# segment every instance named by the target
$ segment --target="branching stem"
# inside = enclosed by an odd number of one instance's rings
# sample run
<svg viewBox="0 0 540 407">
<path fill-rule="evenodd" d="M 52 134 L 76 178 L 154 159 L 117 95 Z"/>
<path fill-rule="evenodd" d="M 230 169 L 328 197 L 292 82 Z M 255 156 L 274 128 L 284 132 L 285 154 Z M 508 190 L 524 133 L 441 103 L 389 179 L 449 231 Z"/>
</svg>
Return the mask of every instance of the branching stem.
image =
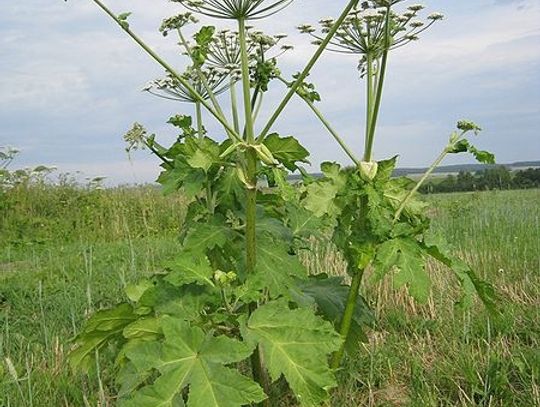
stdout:
<svg viewBox="0 0 540 407">
<path fill-rule="evenodd" d="M 451 140 L 449 144 L 441 153 L 432 164 L 417 183 L 413 189 L 409 191 L 405 198 L 403 199 L 395 213 L 393 221 L 396 222 L 400 217 L 408 202 L 420 188 L 433 172 L 441 163 L 451 150 L 458 141 L 462 139 L 466 132 L 465 130 L 460 134 L 455 133 L 457 137 Z"/>
<path fill-rule="evenodd" d="M 343 150 L 349 157 L 357 167 L 360 166 L 360 160 L 355 156 L 353 152 L 337 132 L 331 125 L 328 120 L 324 117 L 323 113 L 317 108 L 313 102 L 301 94 L 297 92 L 297 95 L 306 103 L 328 131 Z M 288 86 L 291 84 L 283 78 L 278 75 L 278 79 L 283 83 Z"/>
<path fill-rule="evenodd" d="M 246 228 L 245 232 L 246 246 L 246 271 L 248 275 L 255 273 L 257 252 L 256 235 L 256 215 L 257 193 L 257 165 L 258 159 L 254 149 L 248 148 L 246 151 L 246 176 L 248 184 L 246 191 Z M 244 130 L 246 141 L 248 145 L 253 145 L 255 142 L 253 118 L 249 70 L 249 59 L 247 51 L 245 19 L 239 19 L 238 22 L 241 57 L 241 62 L 245 126 Z M 254 351 L 251 357 L 251 362 L 254 379 L 260 384 L 267 395 L 270 396 L 270 383 L 263 364 L 259 347 L 257 347 Z M 261 407 L 270 407 L 270 400 L 267 399 L 261 403 Z M 256 309 L 256 304 L 250 304 L 250 313 Z"/>
<path fill-rule="evenodd" d="M 349 14 L 350 11 L 358 4 L 359 0 L 351 0 L 345 8 L 340 16 L 336 21 L 324 39 L 319 46 L 317 50 L 289 90 L 278 107 L 276 109 L 271 117 L 258 137 L 259 141 L 263 139 L 268 133 L 300 86 L 309 74 L 316 63 L 342 24 Z"/>
<path fill-rule="evenodd" d="M 224 116 L 217 111 L 193 88 L 189 82 L 184 79 L 181 75 L 164 60 L 141 39 L 136 34 L 131 31 L 124 21 L 120 21 L 116 15 L 100 0 L 91 0 L 108 15 L 144 50 L 157 62 L 176 79 L 185 86 L 195 99 L 197 99 L 216 119 L 226 130 L 230 138 L 234 139 L 239 142 L 241 138 L 237 132 L 236 133 Z"/>
</svg>

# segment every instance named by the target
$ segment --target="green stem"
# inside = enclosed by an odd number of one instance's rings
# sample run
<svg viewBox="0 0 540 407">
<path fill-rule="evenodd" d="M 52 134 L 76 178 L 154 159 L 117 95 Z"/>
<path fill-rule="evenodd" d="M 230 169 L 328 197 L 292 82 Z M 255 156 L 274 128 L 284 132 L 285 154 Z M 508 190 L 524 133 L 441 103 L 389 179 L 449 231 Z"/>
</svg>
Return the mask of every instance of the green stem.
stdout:
<svg viewBox="0 0 540 407">
<path fill-rule="evenodd" d="M 376 127 L 380 110 L 386 72 L 388 59 L 391 43 L 390 21 L 391 17 L 391 7 L 387 5 L 386 10 L 384 48 L 381 65 L 378 71 L 377 83 L 377 87 L 375 95 L 375 100 L 372 113 L 371 114 L 371 121 L 369 131 L 369 138 L 368 136 L 369 143 L 366 150 L 366 161 L 371 161 L 374 140 Z"/>
<path fill-rule="evenodd" d="M 373 115 L 373 92 L 374 88 L 373 83 L 373 58 L 371 52 L 368 52 L 366 56 L 367 60 L 367 73 L 366 96 L 366 119 L 365 142 L 364 157 L 364 161 L 368 162 L 371 161 L 372 151 L 372 143 L 370 139 L 370 131 L 372 123 Z"/>
<path fill-rule="evenodd" d="M 191 50 L 187 41 L 183 35 L 181 29 L 177 29 L 180 40 L 180 42 L 184 47 L 188 56 L 190 57 L 194 65 L 198 77 L 200 81 L 204 87 L 210 99 L 215 110 L 223 117 L 225 117 L 224 113 L 219 103 L 215 94 L 209 84 L 205 75 L 202 71 L 200 66 L 193 58 Z"/>
<path fill-rule="evenodd" d="M 239 134 L 240 134 L 240 127 L 238 109 L 237 105 L 237 101 L 236 84 L 235 82 L 231 77 L 230 82 L 230 89 L 231 103 L 231 107 L 233 119 L 233 123 L 235 131 Z"/>
<path fill-rule="evenodd" d="M 328 131 L 333 137 L 343 150 L 349 157 L 358 168 L 360 165 L 360 160 L 356 157 L 351 149 L 346 144 L 341 137 L 324 116 L 322 112 L 307 98 L 302 96 L 301 94 L 297 92 L 297 95 L 306 103 Z M 277 78 L 283 83 L 288 86 L 291 85 L 286 80 L 278 76 Z"/>
<path fill-rule="evenodd" d="M 255 123 L 259 115 L 264 97 L 264 93 L 261 93 L 257 100 L 255 108 L 253 115 L 253 119 Z"/>
<path fill-rule="evenodd" d="M 248 184 L 246 191 L 246 227 L 245 231 L 246 247 L 246 271 L 248 275 L 255 273 L 257 252 L 256 233 L 257 178 L 257 165 L 258 159 L 254 149 L 248 148 L 246 152 L 246 176 Z M 245 119 L 245 133 L 247 143 L 251 145 L 255 143 L 249 72 L 249 63 L 246 38 L 245 19 L 238 19 L 239 31 L 239 39 L 241 51 L 241 61 L 243 92 L 243 99 Z M 265 370 L 262 360 L 259 347 L 257 347 L 251 357 L 251 363 L 254 378 L 261 386 L 267 395 L 270 397 L 270 382 Z M 270 399 L 267 399 L 260 404 L 265 407 L 271 407 Z M 256 304 L 250 304 L 250 312 L 254 312 L 257 306 Z"/>
<path fill-rule="evenodd" d="M 155 155 L 160 159 L 163 161 L 163 162 L 167 167 L 172 169 L 174 167 L 173 166 L 172 162 L 165 158 L 156 148 L 151 145 L 145 140 L 144 139 L 144 143 L 147 148 Z"/>
<path fill-rule="evenodd" d="M 372 160 L 373 146 L 376 126 L 381 103 L 389 50 L 390 44 L 390 6 L 386 6 L 385 33 L 385 48 L 383 53 L 382 62 L 375 77 L 375 95 L 373 95 L 374 88 L 373 60 L 370 52 L 367 55 L 367 74 L 368 78 L 367 91 L 367 108 L 366 129 L 364 161 L 368 162 Z M 340 365 L 344 355 L 345 349 L 345 344 L 349 338 L 353 315 L 358 299 L 359 291 L 364 272 L 364 270 L 355 270 L 353 275 L 346 306 L 340 326 L 340 332 L 345 341 L 340 350 L 333 355 L 331 364 L 332 368 L 337 369 Z M 367 202 L 363 199 L 360 206 L 359 216 L 365 216 L 365 209 Z M 375 100 L 373 102 L 373 96 L 375 96 Z"/>
<path fill-rule="evenodd" d="M 239 18 L 238 22 L 239 26 L 239 39 L 241 51 L 241 65 L 242 75 L 243 95 L 243 99 L 245 119 L 245 132 L 247 144 L 253 144 L 255 141 L 252 108 L 250 85 L 249 62 L 247 51 L 247 46 L 245 28 L 245 20 Z"/>
<path fill-rule="evenodd" d="M 364 272 L 364 270 L 359 270 L 354 273 L 351 283 L 351 286 L 349 291 L 346 305 L 340 326 L 340 333 L 343 339 L 348 339 L 350 332 L 353 317 L 359 293 L 359 290 Z M 345 348 L 346 340 L 345 340 L 338 351 L 332 356 L 331 364 L 331 368 L 335 369 L 339 368 L 345 352 Z"/>
<path fill-rule="evenodd" d="M 408 202 L 432 173 L 440 164 L 444 159 L 448 153 L 448 148 L 445 148 L 441 154 L 437 158 L 425 173 L 412 190 L 410 190 L 406 196 L 401 202 L 398 208 L 395 213 L 393 221 L 396 222 L 400 217 Z"/>
<path fill-rule="evenodd" d="M 191 85 L 188 81 L 187 81 L 179 74 L 141 39 L 126 26 L 124 21 L 120 21 L 116 15 L 100 0 L 91 0 L 97 5 L 119 25 L 129 36 L 159 64 L 184 86 L 185 86 L 195 99 L 199 101 L 216 119 L 227 131 L 229 136 L 237 141 L 241 141 L 241 137 L 234 130 L 224 117 L 209 104 Z"/>
<path fill-rule="evenodd" d="M 304 81 L 311 71 L 313 67 L 319 59 L 323 52 L 326 48 L 343 22 L 347 17 L 352 9 L 354 7 L 358 4 L 359 0 L 351 0 L 345 8 L 340 16 L 329 31 L 317 50 L 308 63 L 295 82 L 291 87 L 280 104 L 276 109 L 271 117 L 258 137 L 259 141 L 263 139 L 268 133 L 287 105 L 300 86 Z"/>
<path fill-rule="evenodd" d="M 195 103 L 196 107 L 196 111 L 197 127 L 198 136 L 201 140 L 202 139 L 204 135 L 203 133 L 202 114 L 200 101 Z"/>
</svg>

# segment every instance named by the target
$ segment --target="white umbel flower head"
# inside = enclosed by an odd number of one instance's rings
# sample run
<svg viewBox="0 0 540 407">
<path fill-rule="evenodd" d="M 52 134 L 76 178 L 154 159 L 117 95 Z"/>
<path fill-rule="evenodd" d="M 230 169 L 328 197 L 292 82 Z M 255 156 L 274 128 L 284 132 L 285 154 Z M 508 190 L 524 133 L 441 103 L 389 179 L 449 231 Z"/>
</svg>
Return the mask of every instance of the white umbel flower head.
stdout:
<svg viewBox="0 0 540 407">
<path fill-rule="evenodd" d="M 191 11 L 197 12 L 210 17 L 225 19 L 244 20 L 252 20 L 265 18 L 280 11 L 292 3 L 293 0 L 203 0 L 171 0 L 180 3 Z"/>
</svg>

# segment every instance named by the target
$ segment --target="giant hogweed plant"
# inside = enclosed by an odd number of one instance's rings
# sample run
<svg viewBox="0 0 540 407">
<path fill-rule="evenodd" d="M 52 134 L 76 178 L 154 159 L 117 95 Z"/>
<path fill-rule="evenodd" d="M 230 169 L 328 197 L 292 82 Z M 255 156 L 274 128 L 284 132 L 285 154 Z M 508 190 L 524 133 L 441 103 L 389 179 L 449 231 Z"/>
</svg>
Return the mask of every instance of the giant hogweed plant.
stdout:
<svg viewBox="0 0 540 407">
<path fill-rule="evenodd" d="M 178 114 L 168 119 L 179 135 L 170 147 L 163 146 L 138 123 L 125 135 L 129 151 L 144 147 L 160 158 L 162 170 L 159 180 L 165 193 L 181 192 L 191 199 L 181 235 L 182 250 L 156 274 L 126 288 L 126 302 L 98 312 L 87 321 L 70 356 L 73 367 L 88 370 L 98 366 L 99 354 L 114 352 L 119 406 L 208 406 L 278 405 L 284 381 L 301 406 L 317 406 L 324 402 L 337 383 L 334 375 L 346 352 L 353 355 L 374 317 L 359 292 L 365 268 L 374 267 L 376 279 L 392 273 L 396 286 L 406 286 L 414 297 L 423 302 L 429 294 L 429 276 L 425 269 L 425 260 L 431 256 L 452 268 L 463 288 L 462 306 L 469 304 L 475 291 L 491 309 L 494 299 L 492 287 L 478 279 L 467 265 L 450 254 L 441 239 L 430 235 L 424 204 L 414 196 L 419 187 L 447 154 L 469 151 L 482 161 L 492 161 L 491 154 L 475 149 L 465 136 L 480 129 L 473 123 L 463 120 L 436 162 L 419 182 L 391 177 L 397 158 L 376 162 L 371 159 L 389 52 L 412 41 L 441 15 L 433 14 L 426 25 L 416 19 L 422 7 L 415 5 L 400 14 L 393 10 L 402 1 L 349 2 L 337 19 L 323 19 L 321 32 L 305 24 L 300 30 L 314 36 L 317 48 L 303 70 L 287 80 L 278 69 L 278 56 L 292 48 L 282 43 L 284 35 L 268 36 L 248 25 L 248 21 L 271 17 L 293 0 L 175 0 L 190 11 L 166 19 L 159 30 L 166 36 L 176 35 L 188 68 L 179 73 L 130 29 L 128 12 L 116 15 L 101 0 L 92 0 L 165 70 L 165 77 L 151 82 L 144 89 L 157 96 L 194 105 L 194 114 Z M 311 70 L 326 49 L 359 54 L 361 75 L 367 82 L 367 106 L 364 157 L 360 160 L 315 105 L 321 98 L 314 85 L 305 81 Z M 301 167 L 310 154 L 295 138 L 271 132 L 274 124 L 295 94 L 303 100 L 353 161 L 352 169 L 333 163 L 322 164 L 323 178 L 313 179 Z M 350 279 L 321 275 L 309 275 L 297 256 L 308 237 L 328 232 L 345 258 Z M 287 92 L 259 133 L 255 128 L 266 91 L 275 84 L 286 85 Z M 197 27 L 198 15 L 237 21 L 237 30 L 218 30 L 212 26 Z M 226 141 L 210 137 L 202 120 L 210 118 L 221 124 Z M 303 174 L 303 183 L 294 186 L 287 182 L 289 173 L 298 170 Z"/>
</svg>

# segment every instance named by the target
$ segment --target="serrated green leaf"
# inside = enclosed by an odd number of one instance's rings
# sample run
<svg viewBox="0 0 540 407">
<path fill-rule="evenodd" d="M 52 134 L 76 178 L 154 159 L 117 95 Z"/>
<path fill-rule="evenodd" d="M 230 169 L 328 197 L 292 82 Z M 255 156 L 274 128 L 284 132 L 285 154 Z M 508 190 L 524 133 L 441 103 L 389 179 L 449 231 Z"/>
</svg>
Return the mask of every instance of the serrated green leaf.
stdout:
<svg viewBox="0 0 540 407">
<path fill-rule="evenodd" d="M 167 268 L 171 271 L 164 279 L 166 281 L 177 287 L 192 283 L 214 287 L 215 285 L 212 279 L 214 271 L 211 267 L 209 261 L 203 254 L 196 252 L 183 251 L 175 260 L 167 264 Z"/>
<path fill-rule="evenodd" d="M 296 237 L 307 237 L 318 234 L 321 232 L 323 225 L 322 220 L 312 212 L 304 208 L 291 204 L 286 204 L 286 212 L 288 220 L 288 225 L 292 231 L 293 235 Z"/>
<path fill-rule="evenodd" d="M 218 192 L 217 197 L 217 203 L 229 207 L 234 207 L 237 201 L 243 198 L 245 194 L 243 184 L 238 178 L 236 170 L 233 168 L 225 168 L 217 180 L 215 186 Z"/>
<path fill-rule="evenodd" d="M 302 202 L 304 207 L 313 213 L 318 217 L 321 217 L 325 215 L 337 215 L 339 211 L 334 201 L 339 189 L 337 185 L 331 182 L 325 181 L 320 181 L 309 184 L 306 188 L 306 195 Z"/>
<path fill-rule="evenodd" d="M 470 147 L 469 145 L 469 151 L 475 158 L 478 162 L 486 164 L 495 164 L 495 155 L 487 151 L 479 150 L 475 147 L 471 145 Z"/>
<path fill-rule="evenodd" d="M 340 337 L 330 323 L 315 315 L 311 309 L 302 308 L 293 310 L 289 309 L 287 302 L 282 300 L 269 303 L 260 307 L 252 314 L 243 330 L 244 337 L 259 344 L 268 370 L 273 381 L 278 380 L 280 376 L 284 376 L 301 406 L 317 406 L 327 398 L 329 389 L 336 386 L 335 378 L 327 362 L 328 355 L 337 350 L 342 342 Z"/>
<path fill-rule="evenodd" d="M 212 41 L 214 32 L 215 32 L 215 27 L 211 26 L 204 26 L 195 34 L 194 38 L 198 46 L 193 47 L 191 54 L 194 63 L 198 66 L 202 66 L 204 63 L 207 57 L 209 45 Z"/>
<path fill-rule="evenodd" d="M 306 296 L 312 299 L 323 316 L 327 320 L 334 323 L 338 323 L 343 315 L 347 301 L 348 293 L 349 295 L 350 286 L 344 284 L 342 277 L 329 277 L 325 274 L 321 275 L 312 276 L 307 280 L 298 282 L 298 289 Z M 358 324 L 371 326 L 375 321 L 374 314 L 363 297 L 359 295 L 358 301 L 354 310 L 353 318 Z"/>
<path fill-rule="evenodd" d="M 376 176 L 374 181 L 381 184 L 385 183 L 390 180 L 397 163 L 398 156 L 396 155 L 390 159 L 378 161 L 378 168 Z"/>
<path fill-rule="evenodd" d="M 399 288 L 406 285 L 410 294 L 417 300 L 421 302 L 427 301 L 430 291 L 431 282 L 429 277 L 425 270 L 425 261 L 422 250 L 418 242 L 413 239 L 407 238 L 395 238 L 387 241 L 381 244 L 378 248 L 375 262 L 376 278 L 380 279 L 387 273 L 393 269 L 398 270 L 393 274 L 394 287 Z"/>
<path fill-rule="evenodd" d="M 185 320 L 196 320 L 200 317 L 200 313 L 204 311 L 206 306 L 220 301 L 219 295 L 211 290 L 208 286 L 187 285 L 180 287 L 176 287 L 161 279 L 157 281 L 155 286 L 147 290 L 141 298 L 138 304 L 141 307 L 153 309 L 159 316 L 164 314 L 181 317 Z"/>
<path fill-rule="evenodd" d="M 367 184 L 364 189 L 367 199 L 367 204 L 368 210 L 366 216 L 370 225 L 372 234 L 380 238 L 386 238 L 392 230 L 393 226 L 394 209 L 389 204 L 389 200 L 385 198 L 383 193 L 372 186 L 373 185 Z"/>
<path fill-rule="evenodd" d="M 256 287 L 260 289 L 268 289 L 270 295 L 274 298 L 284 295 L 288 297 L 290 288 L 296 285 L 296 279 L 307 279 L 307 272 L 304 266 L 300 262 L 297 256 L 289 253 L 289 247 L 282 242 L 267 238 L 258 240 L 257 251 L 257 260 L 255 274 L 247 277 L 250 279 L 250 287 Z"/>
<path fill-rule="evenodd" d="M 152 287 L 153 287 L 153 283 L 147 279 L 143 279 L 137 283 L 126 285 L 125 292 L 127 296 L 131 301 L 136 302 L 141 298 L 145 291 Z"/>
<path fill-rule="evenodd" d="M 449 148 L 447 149 L 448 153 L 452 154 L 456 154 L 464 152 L 467 152 L 470 146 L 469 142 L 465 139 L 461 139 Z"/>
<path fill-rule="evenodd" d="M 162 333 L 160 322 L 159 318 L 151 317 L 146 317 L 135 321 L 128 325 L 123 329 L 123 336 L 128 339 L 132 339 L 153 340 L 157 339 Z"/>
<path fill-rule="evenodd" d="M 220 145 L 213 140 L 207 137 L 201 138 L 193 136 L 190 136 L 185 138 L 184 153 L 186 156 L 186 162 L 193 168 L 201 169 L 207 173 L 212 165 L 220 162 Z"/>
<path fill-rule="evenodd" d="M 272 170 L 274 181 L 279 191 L 280 195 L 285 202 L 297 202 L 299 199 L 299 188 L 295 188 L 287 179 L 287 172 L 279 168 L 272 168 Z"/>
<path fill-rule="evenodd" d="M 90 367 L 96 351 L 103 347 L 108 342 L 122 337 L 122 332 L 125 327 L 136 320 L 138 317 L 133 311 L 132 305 L 127 304 L 121 304 L 112 309 L 100 311 L 93 315 L 86 323 L 81 333 L 74 339 L 77 346 L 69 355 L 69 361 L 72 368 L 87 371 Z"/>
<path fill-rule="evenodd" d="M 296 169 L 299 162 L 307 163 L 307 157 L 309 156 L 309 152 L 303 147 L 300 144 L 293 136 L 285 137 L 280 137 L 278 134 L 274 133 L 266 137 L 263 142 L 270 151 L 275 159 L 276 159 L 292 172 Z"/>
<path fill-rule="evenodd" d="M 127 362 L 120 369 L 116 377 L 115 382 L 119 385 L 118 396 L 121 399 L 127 396 L 133 392 L 146 380 L 152 375 L 150 371 L 139 372 L 131 362 Z"/>
<path fill-rule="evenodd" d="M 403 201 L 408 195 L 409 191 L 415 184 L 415 182 L 405 177 L 400 177 L 388 181 L 384 189 L 384 197 L 388 199 L 393 208 L 397 209 Z M 414 195 L 409 197 L 405 209 L 404 207 L 404 212 L 413 217 L 424 214 L 428 205 L 419 195 Z"/>
<path fill-rule="evenodd" d="M 340 165 L 334 162 L 323 162 L 321 165 L 321 171 L 325 177 L 332 181 L 340 191 L 346 184 L 347 182 L 347 176 L 342 170 Z"/>
<path fill-rule="evenodd" d="M 188 407 L 237 407 L 262 401 L 266 398 L 261 388 L 255 382 L 232 369 L 225 367 L 224 365 L 244 360 L 253 352 L 253 346 L 224 336 L 216 337 L 205 334 L 199 327 L 191 327 L 188 322 L 165 316 L 162 320 L 162 327 L 165 337 L 164 343 L 144 343 L 127 351 L 127 356 L 138 370 L 146 371 L 152 369 L 158 370 L 160 375 L 153 384 L 144 387 L 135 393 L 132 398 L 122 403 L 121 407 L 169 407 L 176 406 L 175 401 L 185 387 L 189 386 Z"/>
<path fill-rule="evenodd" d="M 203 252 L 209 249 L 212 249 L 216 247 L 223 247 L 229 237 L 229 230 L 223 226 L 210 223 L 204 224 L 196 224 L 188 233 L 184 242 L 184 246 L 185 250 L 193 252 Z"/>
</svg>

